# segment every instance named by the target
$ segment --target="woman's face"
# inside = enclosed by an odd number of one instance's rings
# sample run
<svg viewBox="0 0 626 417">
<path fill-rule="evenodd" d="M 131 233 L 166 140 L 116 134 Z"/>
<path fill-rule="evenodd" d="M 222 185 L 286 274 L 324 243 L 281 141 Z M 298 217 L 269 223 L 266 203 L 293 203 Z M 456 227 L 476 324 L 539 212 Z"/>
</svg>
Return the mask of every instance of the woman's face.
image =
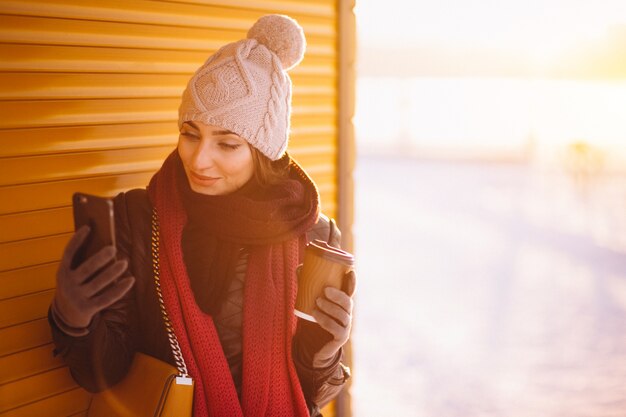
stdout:
<svg viewBox="0 0 626 417">
<path fill-rule="evenodd" d="M 178 146 L 178 152 L 182 161 L 186 175 L 192 190 L 199 193 L 209 195 L 223 195 L 231 193 L 243 186 L 253 176 L 254 168 L 251 150 L 248 144 L 245 140 L 234 133 L 219 127 L 198 122 L 190 121 L 184 123 L 180 132 Z"/>
</svg>

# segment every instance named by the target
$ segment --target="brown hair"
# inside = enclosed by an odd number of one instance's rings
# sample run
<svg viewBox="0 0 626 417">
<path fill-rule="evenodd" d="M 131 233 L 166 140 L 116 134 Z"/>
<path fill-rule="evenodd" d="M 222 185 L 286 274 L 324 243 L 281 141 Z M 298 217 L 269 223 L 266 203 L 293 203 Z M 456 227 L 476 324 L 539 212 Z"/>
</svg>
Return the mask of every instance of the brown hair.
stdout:
<svg viewBox="0 0 626 417">
<path fill-rule="evenodd" d="M 272 185 L 280 182 L 288 176 L 290 163 L 291 159 L 288 153 L 276 161 L 273 161 L 259 151 L 254 146 L 249 145 L 251 150 L 254 167 L 254 176 L 257 182 L 263 187 Z"/>
</svg>

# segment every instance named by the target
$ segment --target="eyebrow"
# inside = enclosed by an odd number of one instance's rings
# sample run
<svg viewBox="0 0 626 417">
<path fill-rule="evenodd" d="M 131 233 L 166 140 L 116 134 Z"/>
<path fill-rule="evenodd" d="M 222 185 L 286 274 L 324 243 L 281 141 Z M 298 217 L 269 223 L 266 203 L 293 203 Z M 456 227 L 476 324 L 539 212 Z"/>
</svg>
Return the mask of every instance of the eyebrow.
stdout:
<svg viewBox="0 0 626 417">
<path fill-rule="evenodd" d="M 211 135 L 214 136 L 219 136 L 232 134 L 235 135 L 237 134 L 227 129 L 222 129 L 220 130 L 216 130 L 212 131 Z M 192 121 L 188 121 L 184 123 L 187 124 L 196 129 L 196 130 L 200 130 L 199 126 L 195 123 Z"/>
<path fill-rule="evenodd" d="M 229 130 L 225 130 L 225 129 L 223 130 L 217 130 L 212 132 L 212 135 L 215 136 L 227 135 L 231 134 L 236 135 L 235 133 Z"/>
</svg>

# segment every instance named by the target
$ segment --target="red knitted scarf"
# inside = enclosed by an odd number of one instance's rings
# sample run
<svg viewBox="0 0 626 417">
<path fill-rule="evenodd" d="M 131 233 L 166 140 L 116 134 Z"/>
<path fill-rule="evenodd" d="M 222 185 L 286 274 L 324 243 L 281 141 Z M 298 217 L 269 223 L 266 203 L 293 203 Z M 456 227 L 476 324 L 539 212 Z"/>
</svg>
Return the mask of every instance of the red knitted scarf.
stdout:
<svg viewBox="0 0 626 417">
<path fill-rule="evenodd" d="M 195 301 L 183 259 L 181 239 L 187 216 L 182 204 L 176 180 L 175 165 L 175 151 L 151 180 L 148 190 L 151 201 L 158 214 L 160 230 L 159 260 L 163 298 L 190 374 L 196 382 L 194 396 L 194 417 L 309 416 L 306 404 L 292 360 L 291 347 L 296 322 L 293 313 L 296 292 L 295 273 L 304 239 L 304 231 L 284 241 L 251 247 L 245 281 L 243 320 L 243 372 L 241 398 L 240 402 L 212 317 L 201 310 Z M 306 226 L 310 227 L 317 217 L 317 192 L 314 216 Z M 294 168 L 305 181 L 309 178 L 294 164 Z"/>
</svg>

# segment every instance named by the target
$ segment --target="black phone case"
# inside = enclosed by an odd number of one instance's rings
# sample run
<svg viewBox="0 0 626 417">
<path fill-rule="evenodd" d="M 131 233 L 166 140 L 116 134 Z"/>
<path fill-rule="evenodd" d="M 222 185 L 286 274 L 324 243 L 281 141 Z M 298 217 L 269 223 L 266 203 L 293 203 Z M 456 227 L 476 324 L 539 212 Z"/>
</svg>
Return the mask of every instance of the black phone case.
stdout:
<svg viewBox="0 0 626 417">
<path fill-rule="evenodd" d="M 114 213 L 112 201 L 107 198 L 81 193 L 74 193 L 73 198 L 74 225 L 76 231 L 82 226 L 87 224 L 90 228 L 90 232 L 85 241 L 74 257 L 73 262 L 73 267 L 77 266 L 107 245 L 115 245 Z"/>
</svg>

